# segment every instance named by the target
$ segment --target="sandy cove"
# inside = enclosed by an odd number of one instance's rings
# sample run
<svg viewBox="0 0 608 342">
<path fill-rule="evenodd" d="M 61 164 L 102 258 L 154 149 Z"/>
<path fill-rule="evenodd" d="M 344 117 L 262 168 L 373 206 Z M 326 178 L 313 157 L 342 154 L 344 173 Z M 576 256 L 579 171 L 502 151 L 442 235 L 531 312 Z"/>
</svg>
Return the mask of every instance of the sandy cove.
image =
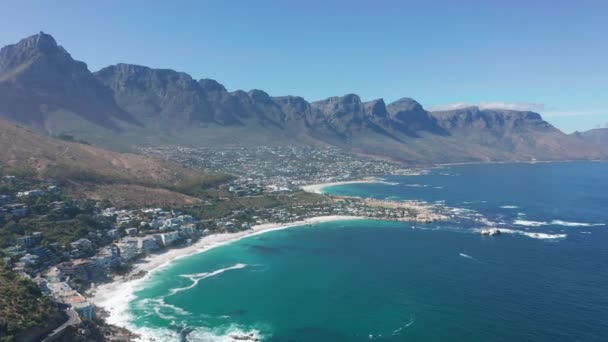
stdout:
<svg viewBox="0 0 608 342">
<path fill-rule="evenodd" d="M 360 180 L 345 181 L 333 182 L 324 183 L 312 184 L 301 186 L 301 189 L 307 192 L 315 193 L 319 194 L 323 194 L 322 189 L 328 187 L 340 185 L 353 184 L 359 184 L 370 183 L 381 184 L 394 185 L 395 183 L 388 182 L 380 178 L 368 177 L 369 178 L 364 178 Z"/>
<path fill-rule="evenodd" d="M 134 292 L 138 283 L 146 279 L 155 272 L 169 265 L 174 261 L 182 258 L 207 251 L 211 249 L 237 241 L 243 238 L 292 227 L 319 223 L 346 220 L 364 219 L 365 217 L 332 215 L 309 218 L 304 220 L 287 223 L 271 223 L 256 225 L 246 231 L 231 233 L 212 234 L 204 237 L 187 247 L 169 249 L 149 256 L 135 263 L 133 271 L 125 277 L 119 276 L 115 277 L 113 282 L 99 285 L 94 291 L 93 295 L 89 298 L 92 303 L 103 309 L 109 314 L 105 321 L 111 324 L 129 329 L 128 323 L 130 319 L 127 311 L 129 302 L 134 299 Z M 142 277 L 135 279 L 132 275 L 143 273 L 147 273 Z M 138 333 L 137 329 L 132 330 Z"/>
</svg>

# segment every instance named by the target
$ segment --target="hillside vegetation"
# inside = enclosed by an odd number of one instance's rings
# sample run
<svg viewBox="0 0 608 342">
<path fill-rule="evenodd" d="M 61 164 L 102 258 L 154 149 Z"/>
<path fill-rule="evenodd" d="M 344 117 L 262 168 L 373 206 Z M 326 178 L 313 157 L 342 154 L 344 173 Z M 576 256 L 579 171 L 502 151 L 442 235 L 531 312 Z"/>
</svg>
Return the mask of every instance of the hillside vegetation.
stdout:
<svg viewBox="0 0 608 342">
<path fill-rule="evenodd" d="M 36 340 L 36 336 L 43 335 L 45 331 L 58 325 L 65 319 L 63 314 L 57 306 L 49 297 L 43 296 L 37 285 L 29 279 L 23 278 L 8 270 L 0 262 L 0 341 L 5 342 L 11 341 Z"/>
<path fill-rule="evenodd" d="M 135 204 L 159 205 L 174 204 L 190 204 L 197 201 L 196 196 L 206 189 L 227 181 L 230 177 L 224 174 L 206 173 L 190 169 L 178 164 L 139 155 L 118 153 L 80 143 L 51 138 L 32 131 L 5 120 L 0 120 L 0 165 L 4 174 L 25 174 L 42 178 L 52 178 L 65 185 L 71 193 L 79 197 L 102 199 L 104 194 L 126 203 L 133 197 Z"/>
</svg>

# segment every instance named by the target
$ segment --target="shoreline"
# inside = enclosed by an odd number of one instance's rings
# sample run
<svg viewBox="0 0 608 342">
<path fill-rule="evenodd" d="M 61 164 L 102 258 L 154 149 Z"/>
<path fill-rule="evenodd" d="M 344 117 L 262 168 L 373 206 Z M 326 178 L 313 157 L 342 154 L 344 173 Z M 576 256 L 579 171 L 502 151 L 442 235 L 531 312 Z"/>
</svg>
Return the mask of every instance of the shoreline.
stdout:
<svg viewBox="0 0 608 342">
<path fill-rule="evenodd" d="M 394 185 L 395 183 L 388 182 L 381 178 L 372 177 L 368 177 L 358 180 L 344 181 L 321 183 L 319 183 L 304 185 L 300 187 L 303 191 L 313 193 L 319 194 L 323 194 L 322 189 L 333 186 L 351 184 L 381 184 Z"/>
<path fill-rule="evenodd" d="M 299 221 L 284 223 L 268 223 L 256 225 L 249 230 L 232 233 L 221 233 L 208 235 L 203 237 L 188 247 L 168 249 L 160 253 L 153 254 L 134 263 L 133 269 L 128 275 L 115 277 L 111 282 L 102 284 L 93 289 L 91 294 L 87 295 L 88 299 L 96 306 L 104 310 L 107 314 L 105 321 L 110 324 L 127 329 L 141 336 L 141 341 L 153 341 L 145 332 L 130 325 L 130 316 L 128 312 L 128 305 L 135 297 L 134 293 L 137 289 L 137 285 L 150 277 L 154 273 L 167 267 L 177 260 L 190 256 L 206 252 L 212 249 L 236 242 L 244 238 L 284 229 L 312 224 L 340 221 L 366 219 L 366 217 L 341 215 L 330 215 L 309 218 Z M 134 278 L 128 276 L 140 274 L 145 271 L 145 276 Z"/>
</svg>

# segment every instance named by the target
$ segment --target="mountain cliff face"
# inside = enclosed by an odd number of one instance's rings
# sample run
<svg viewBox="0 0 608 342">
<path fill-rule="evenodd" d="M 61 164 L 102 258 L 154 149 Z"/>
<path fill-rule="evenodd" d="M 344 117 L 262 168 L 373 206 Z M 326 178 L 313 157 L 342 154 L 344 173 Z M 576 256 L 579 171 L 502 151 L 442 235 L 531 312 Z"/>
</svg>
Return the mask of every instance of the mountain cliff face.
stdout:
<svg viewBox="0 0 608 342">
<path fill-rule="evenodd" d="M 171 70 L 152 69 L 142 66 L 123 64 L 119 64 L 102 69 L 95 74 L 98 80 L 111 90 L 117 103 L 128 112 L 134 114 L 143 124 L 157 122 L 162 125 L 171 122 L 209 123 L 215 121 L 214 112 L 208 102 L 206 96 L 198 82 L 192 79 L 189 75 Z"/>
<path fill-rule="evenodd" d="M 89 72 L 85 64 L 75 60 L 48 35 L 41 33 L 0 50 L 0 115 L 51 134 L 68 133 L 86 140 L 120 149 L 132 145 L 183 144 L 200 146 L 270 144 L 330 144 L 358 153 L 381 156 L 416 163 L 516 160 L 606 158 L 608 151 L 587 139 L 565 135 L 545 121 L 537 113 L 502 110 L 483 110 L 473 107 L 450 111 L 429 112 L 413 99 L 403 98 L 387 105 L 382 98 L 364 103 L 355 93 L 333 97 L 312 103 L 299 96 L 273 97 L 261 90 L 255 89 L 248 92 L 240 90 L 230 92 L 217 81 L 209 79 L 196 80 L 186 73 L 126 64 L 113 65 L 94 73 Z"/>
<path fill-rule="evenodd" d="M 323 116 L 322 124 L 315 127 L 325 127 L 327 128 L 342 138 L 347 138 L 364 130 L 372 125 L 367 119 L 365 110 L 360 98 L 354 94 L 349 94 L 339 97 L 333 97 L 323 100 L 311 103 L 311 107 L 319 111 Z"/>
<path fill-rule="evenodd" d="M 439 125 L 445 129 L 450 131 L 457 130 L 486 130 L 496 132 L 515 132 L 527 129 L 550 132 L 558 131 L 541 117 L 538 113 L 526 111 L 519 111 L 495 109 L 490 109 L 482 110 L 474 106 L 457 110 L 433 112 L 434 117 L 437 118 Z"/>
<path fill-rule="evenodd" d="M 116 131 L 120 129 L 118 123 L 123 122 L 135 125 L 140 124 L 132 116 L 117 105 L 110 90 L 98 81 L 89 71 L 85 63 L 74 60 L 66 50 L 57 44 L 52 36 L 41 33 L 22 40 L 16 44 L 7 46 L 0 50 L 0 115 L 43 131 L 49 131 L 64 125 L 65 120 L 82 121 Z"/>
<path fill-rule="evenodd" d="M 424 131 L 435 134 L 444 135 L 449 134 L 446 130 L 439 126 L 437 120 L 418 103 L 414 100 L 409 98 L 402 98 L 388 105 L 387 109 L 390 114 L 391 121 L 391 125 L 393 128 L 406 134 L 414 137 L 418 136 L 418 132 Z"/>
<path fill-rule="evenodd" d="M 565 134 L 544 120 L 538 113 L 526 111 L 518 111 L 498 109 L 488 109 L 482 110 L 477 107 L 470 107 L 456 110 L 432 112 L 440 126 L 450 133 L 453 139 L 474 151 L 474 146 L 479 146 L 480 159 L 491 160 L 498 157 L 499 160 L 538 160 L 585 159 L 604 158 L 606 151 L 584 141 Z"/>
<path fill-rule="evenodd" d="M 598 128 L 587 131 L 583 132 L 577 132 L 572 135 L 587 142 L 595 144 L 603 147 L 608 148 L 608 128 Z"/>
</svg>

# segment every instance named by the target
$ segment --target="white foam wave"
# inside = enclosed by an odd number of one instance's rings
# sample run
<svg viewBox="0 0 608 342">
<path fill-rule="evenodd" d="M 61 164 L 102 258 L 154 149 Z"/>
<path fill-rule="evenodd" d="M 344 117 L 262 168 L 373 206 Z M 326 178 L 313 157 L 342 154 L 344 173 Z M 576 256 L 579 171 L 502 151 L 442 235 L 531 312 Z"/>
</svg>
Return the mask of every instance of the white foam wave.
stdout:
<svg viewBox="0 0 608 342">
<path fill-rule="evenodd" d="M 504 206 L 500 206 L 500 208 L 505 209 L 517 209 L 520 207 L 513 205 L 502 205 Z"/>
<path fill-rule="evenodd" d="M 601 226 L 605 226 L 605 224 L 599 223 L 589 223 L 573 222 L 558 220 L 553 220 L 549 223 L 552 225 L 559 225 L 569 227 L 586 227 Z"/>
<path fill-rule="evenodd" d="M 468 214 L 475 213 L 475 211 L 471 209 L 463 208 L 451 208 L 451 211 L 456 214 Z"/>
<path fill-rule="evenodd" d="M 524 220 L 518 219 L 513 222 L 513 224 L 523 226 L 534 227 L 538 227 L 543 226 L 548 224 L 547 222 L 541 221 Z"/>
<path fill-rule="evenodd" d="M 404 186 L 409 187 L 421 188 L 425 188 L 429 186 L 425 184 L 404 184 Z"/>
<path fill-rule="evenodd" d="M 215 329 L 197 328 L 190 333 L 186 338 L 186 341 L 191 342 L 224 342 L 222 341 L 231 342 L 242 340 L 246 336 L 252 341 L 259 341 L 263 340 L 263 336 L 259 329 L 246 329 L 233 324 L 225 328 L 221 327 Z"/>
<path fill-rule="evenodd" d="M 533 232 L 517 230 L 504 228 L 498 228 L 502 234 L 508 234 L 521 235 L 536 239 L 546 239 L 550 240 L 563 239 L 567 237 L 567 234 L 555 234 L 549 233 Z M 479 233 L 483 229 L 473 229 L 473 231 Z"/>
<path fill-rule="evenodd" d="M 169 295 L 173 295 L 179 292 L 185 291 L 196 287 L 201 280 L 218 275 L 230 270 L 241 269 L 246 267 L 246 264 L 239 263 L 229 267 L 225 268 L 213 271 L 214 272 L 206 272 L 193 274 L 189 274 L 179 275 L 182 277 L 187 278 L 192 281 L 191 285 L 185 287 L 172 289 Z"/>
<path fill-rule="evenodd" d="M 178 318 L 174 315 L 183 316 L 190 315 L 190 312 L 179 307 L 165 302 L 163 298 L 148 298 L 140 301 L 136 303 L 137 308 L 141 310 L 150 311 L 146 316 L 151 315 L 153 311 L 153 313 L 157 316 L 165 320 L 172 321 Z"/>
<path fill-rule="evenodd" d="M 496 224 L 496 223 L 482 216 L 481 217 L 477 217 L 473 219 L 477 222 L 479 222 L 488 226 L 495 226 Z"/>
<path fill-rule="evenodd" d="M 533 227 L 537 227 L 551 225 L 556 225 L 568 227 L 589 227 L 600 226 L 604 226 L 607 224 L 599 223 L 594 223 L 572 222 L 560 220 L 553 220 L 549 222 L 541 221 L 523 220 L 519 219 L 512 222 L 516 225 L 526 226 Z"/>
<path fill-rule="evenodd" d="M 263 340 L 264 336 L 258 329 L 248 329 L 232 324 L 227 327 L 221 327 L 213 329 L 199 327 L 194 329 L 184 337 L 180 332 L 167 328 L 161 328 L 141 327 L 134 330 L 141 336 L 134 341 L 144 342 L 157 341 L 166 341 L 171 342 L 175 341 L 202 342 L 231 342 L 238 341 L 237 337 L 250 337 L 250 340 Z"/>
</svg>

